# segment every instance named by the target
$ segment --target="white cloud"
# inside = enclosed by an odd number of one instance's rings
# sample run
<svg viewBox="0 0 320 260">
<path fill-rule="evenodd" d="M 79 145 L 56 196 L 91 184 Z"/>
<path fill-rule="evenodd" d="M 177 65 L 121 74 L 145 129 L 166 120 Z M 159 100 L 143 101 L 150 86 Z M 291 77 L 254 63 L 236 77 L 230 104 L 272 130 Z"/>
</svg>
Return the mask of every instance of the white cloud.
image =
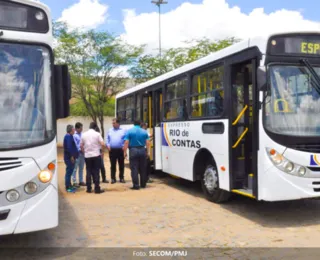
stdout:
<svg viewBox="0 0 320 260">
<path fill-rule="evenodd" d="M 62 15 L 59 19 L 59 21 L 63 21 L 67 23 L 72 28 L 76 28 L 93 29 L 104 23 L 105 23 L 107 17 L 108 5 L 101 4 L 99 0 L 81 0 L 75 4 L 64 10 L 63 9 Z"/>
<path fill-rule="evenodd" d="M 205 0 L 200 4 L 184 3 L 174 10 L 162 14 L 161 18 L 162 36 L 162 48 L 178 47 L 182 46 L 182 42 L 188 40 L 205 37 L 212 39 L 220 39 L 233 36 L 238 38 L 243 39 L 255 36 L 262 36 L 266 34 L 275 32 L 307 29 L 316 31 L 320 31 L 320 23 L 304 19 L 300 11 L 287 10 L 283 9 L 268 14 L 264 12 L 264 8 L 257 8 L 248 14 L 243 13 L 239 7 L 230 7 L 226 0 Z M 158 12 L 136 14 L 134 10 L 124 10 L 124 22 L 125 32 L 122 36 L 128 43 L 135 44 L 147 44 L 149 51 L 158 49 Z"/>
</svg>

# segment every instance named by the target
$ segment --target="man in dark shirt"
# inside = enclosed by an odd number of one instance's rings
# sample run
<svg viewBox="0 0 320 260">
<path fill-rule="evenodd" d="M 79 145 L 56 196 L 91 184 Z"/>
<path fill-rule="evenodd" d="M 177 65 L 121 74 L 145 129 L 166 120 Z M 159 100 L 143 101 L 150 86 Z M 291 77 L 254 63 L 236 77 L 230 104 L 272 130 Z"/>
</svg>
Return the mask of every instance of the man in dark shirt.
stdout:
<svg viewBox="0 0 320 260">
<path fill-rule="evenodd" d="M 75 133 L 75 129 L 72 125 L 68 125 L 67 128 L 67 133 L 64 138 L 64 161 L 66 165 L 65 184 L 67 192 L 75 192 L 75 188 L 71 186 L 71 178 L 74 170 L 75 164 L 76 159 L 77 159 L 79 154 L 78 150 L 74 141 L 73 134 Z"/>
</svg>

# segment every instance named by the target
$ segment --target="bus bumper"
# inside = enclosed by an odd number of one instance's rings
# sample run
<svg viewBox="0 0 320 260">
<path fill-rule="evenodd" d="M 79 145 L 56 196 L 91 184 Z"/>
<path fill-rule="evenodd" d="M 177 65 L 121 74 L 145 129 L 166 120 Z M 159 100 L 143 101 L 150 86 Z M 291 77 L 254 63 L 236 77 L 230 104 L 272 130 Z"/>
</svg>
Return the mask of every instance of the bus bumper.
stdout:
<svg viewBox="0 0 320 260">
<path fill-rule="evenodd" d="M 263 173 L 263 176 L 259 175 L 259 189 L 258 194 L 259 200 L 270 201 L 277 201 L 294 200 L 320 197 L 320 191 L 315 191 L 315 189 L 319 189 L 320 185 L 312 184 L 315 182 L 320 183 L 320 178 L 307 178 L 295 176 L 286 173 L 281 171 L 274 166 Z"/>
<path fill-rule="evenodd" d="M 58 191 L 53 185 L 49 185 L 44 191 L 37 195 L 29 199 L 16 204 L 4 207 L 0 207 L 0 213 L 7 210 L 11 210 L 10 211 L 6 219 L 0 221 L 0 235 L 16 234 L 48 229 L 56 227 L 58 224 Z"/>
</svg>

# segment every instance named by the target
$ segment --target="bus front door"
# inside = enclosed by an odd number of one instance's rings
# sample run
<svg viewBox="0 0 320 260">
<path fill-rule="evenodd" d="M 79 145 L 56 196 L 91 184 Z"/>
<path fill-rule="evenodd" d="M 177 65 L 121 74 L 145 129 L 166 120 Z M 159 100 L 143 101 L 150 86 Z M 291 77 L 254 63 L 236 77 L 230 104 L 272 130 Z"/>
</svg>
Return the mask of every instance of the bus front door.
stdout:
<svg viewBox="0 0 320 260">
<path fill-rule="evenodd" d="M 231 111 L 231 127 L 230 144 L 231 160 L 230 164 L 231 168 L 231 187 L 232 191 L 255 198 L 254 184 L 254 178 L 257 171 L 255 167 L 257 152 L 254 152 L 254 130 L 253 110 L 255 109 L 254 102 L 256 102 L 254 92 L 255 94 L 255 65 L 256 60 L 254 59 L 246 62 L 232 65 L 231 74 L 231 102 L 232 106 Z"/>
</svg>

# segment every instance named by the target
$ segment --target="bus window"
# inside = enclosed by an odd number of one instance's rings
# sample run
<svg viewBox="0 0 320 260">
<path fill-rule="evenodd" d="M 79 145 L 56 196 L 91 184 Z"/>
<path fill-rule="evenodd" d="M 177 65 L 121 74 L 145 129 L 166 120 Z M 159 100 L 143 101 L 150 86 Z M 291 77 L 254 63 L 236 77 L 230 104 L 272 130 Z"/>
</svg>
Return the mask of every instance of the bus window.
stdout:
<svg viewBox="0 0 320 260">
<path fill-rule="evenodd" d="M 128 122 L 132 122 L 134 118 L 133 119 L 134 103 L 134 96 L 129 96 L 131 97 L 126 98 L 126 121 Z"/>
<path fill-rule="evenodd" d="M 117 118 L 121 121 L 125 121 L 126 117 L 125 104 L 125 99 L 119 99 L 117 103 Z"/>
<path fill-rule="evenodd" d="M 141 102 L 140 96 L 138 93 L 136 96 L 136 104 L 135 109 L 136 107 L 135 112 L 135 118 L 136 120 L 140 120 L 141 118 L 141 104 L 140 100 Z"/>
<path fill-rule="evenodd" d="M 187 80 L 185 79 L 181 79 L 183 80 L 178 80 L 166 86 L 166 100 L 164 104 L 165 114 L 165 118 L 170 120 L 171 119 L 186 119 L 187 115 L 186 99 L 187 91 Z"/>
<path fill-rule="evenodd" d="M 148 96 L 144 96 L 143 99 L 143 108 L 142 106 L 143 112 L 143 122 L 146 122 L 144 123 L 148 122 Z"/>
<path fill-rule="evenodd" d="M 224 91 L 223 90 L 223 66 L 221 66 L 216 68 L 210 69 L 198 74 L 194 75 L 192 80 L 191 105 L 191 116 L 195 117 L 218 116 L 222 114 L 223 110 Z"/>
</svg>

